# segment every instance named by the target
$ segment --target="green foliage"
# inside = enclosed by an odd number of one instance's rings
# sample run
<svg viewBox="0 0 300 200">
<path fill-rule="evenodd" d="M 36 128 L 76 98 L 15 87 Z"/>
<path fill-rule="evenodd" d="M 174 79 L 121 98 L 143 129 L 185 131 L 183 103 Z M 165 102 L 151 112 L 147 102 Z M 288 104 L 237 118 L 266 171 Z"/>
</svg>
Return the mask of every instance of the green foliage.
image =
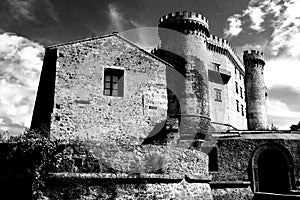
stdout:
<svg viewBox="0 0 300 200">
<path fill-rule="evenodd" d="M 276 127 L 272 122 L 271 126 L 271 130 L 278 130 L 280 128 Z"/>
<path fill-rule="evenodd" d="M 293 131 L 299 131 L 300 129 L 300 122 L 299 120 L 298 124 L 294 125 L 294 124 L 290 126 L 290 130 Z"/>
<path fill-rule="evenodd" d="M 16 162 L 22 164 L 21 168 L 29 173 L 33 180 L 32 189 L 34 199 L 38 199 L 42 196 L 40 190 L 44 185 L 44 180 L 47 174 L 53 166 L 55 159 L 54 155 L 59 151 L 59 145 L 63 142 L 60 140 L 53 139 L 47 136 L 44 132 L 32 130 L 25 130 L 25 134 L 15 137 L 9 138 L 7 142 L 12 143 L 13 147 L 7 158 L 12 162 Z"/>
</svg>

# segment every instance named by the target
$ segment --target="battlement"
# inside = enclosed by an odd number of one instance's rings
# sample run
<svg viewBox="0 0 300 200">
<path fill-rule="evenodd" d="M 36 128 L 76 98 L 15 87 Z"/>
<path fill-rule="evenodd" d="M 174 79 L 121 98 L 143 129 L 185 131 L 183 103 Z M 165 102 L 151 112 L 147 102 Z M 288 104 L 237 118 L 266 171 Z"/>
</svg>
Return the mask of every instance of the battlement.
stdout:
<svg viewBox="0 0 300 200">
<path fill-rule="evenodd" d="M 167 28 L 175 30 L 186 33 L 194 33 L 196 34 L 200 32 L 204 32 L 208 37 L 209 35 L 209 29 L 208 20 L 202 15 L 195 12 L 182 11 L 178 12 L 175 12 L 165 15 L 159 19 L 158 27 Z"/>
<path fill-rule="evenodd" d="M 249 51 L 248 50 L 244 51 L 244 53 L 243 58 L 246 59 L 253 59 L 251 60 L 256 59 L 264 61 L 262 60 L 264 60 L 263 53 L 264 52 L 260 52 L 256 50 L 253 50 Z"/>
<path fill-rule="evenodd" d="M 235 50 L 230 43 L 230 42 L 224 39 L 214 35 L 210 35 L 207 39 L 207 41 L 208 49 L 214 51 L 221 53 L 225 55 L 239 68 L 240 68 L 240 71 L 244 71 L 241 66 L 243 66 L 243 63 L 241 59 L 238 55 Z"/>
</svg>

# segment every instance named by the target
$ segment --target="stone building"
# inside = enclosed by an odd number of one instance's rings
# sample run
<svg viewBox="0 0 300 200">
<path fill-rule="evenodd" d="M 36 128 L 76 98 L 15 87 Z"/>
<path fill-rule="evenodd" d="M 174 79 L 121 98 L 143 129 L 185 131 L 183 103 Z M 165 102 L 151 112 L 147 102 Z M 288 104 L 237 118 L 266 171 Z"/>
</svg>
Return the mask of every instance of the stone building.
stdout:
<svg viewBox="0 0 300 200">
<path fill-rule="evenodd" d="M 158 29 L 161 44 L 150 53 L 142 49 L 116 33 L 110 35 L 98 37 L 51 46 L 46 48 L 43 67 L 31 125 L 32 128 L 42 128 L 56 138 L 78 138 L 92 144 L 90 148 L 100 163 L 110 163 L 113 168 L 126 173 L 122 178 L 127 180 L 126 184 L 132 184 L 132 178 L 127 175 L 138 171 L 148 181 L 144 193 L 150 200 L 152 194 L 158 199 L 190 199 L 194 198 L 205 199 L 250 199 L 254 192 L 267 192 L 290 193 L 297 188 L 297 180 L 300 176 L 300 156 L 299 135 L 289 132 L 267 131 L 266 96 L 263 74 L 264 61 L 260 52 L 253 50 L 244 52 L 243 63 L 238 57 L 229 42 L 210 33 L 207 19 L 198 13 L 190 12 L 176 12 L 165 15 L 159 20 Z M 155 152 L 161 155 L 164 165 L 154 172 L 146 169 L 150 165 L 143 162 Z M 125 193 L 133 198 L 136 194 L 124 189 L 118 177 L 111 176 L 110 180 L 117 180 L 116 190 L 123 194 L 122 199 Z M 134 159 L 136 155 L 144 165 L 137 170 L 136 166 L 140 164 Z M 78 163 L 72 160 L 74 167 L 79 168 Z M 131 146 L 130 150 L 122 147 L 126 145 Z M 103 180 L 103 175 L 96 178 Z M 98 174 L 107 172 L 99 170 Z M 275 179 L 272 173 L 278 174 Z M 158 190 L 166 190 L 161 194 Z M 118 166 L 113 157 L 118 161 Z"/>
</svg>

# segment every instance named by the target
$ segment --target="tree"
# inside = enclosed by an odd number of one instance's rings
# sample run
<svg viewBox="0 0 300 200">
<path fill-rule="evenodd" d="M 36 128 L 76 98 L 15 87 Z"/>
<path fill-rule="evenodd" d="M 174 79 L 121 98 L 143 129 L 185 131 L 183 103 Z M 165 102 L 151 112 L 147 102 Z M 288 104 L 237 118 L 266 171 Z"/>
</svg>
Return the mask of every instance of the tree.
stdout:
<svg viewBox="0 0 300 200">
<path fill-rule="evenodd" d="M 271 130 L 278 130 L 278 126 L 277 128 L 272 122 L 271 126 Z"/>
<path fill-rule="evenodd" d="M 296 131 L 300 130 L 300 120 L 297 125 L 292 124 L 290 127 L 291 132 L 292 131 Z"/>
</svg>

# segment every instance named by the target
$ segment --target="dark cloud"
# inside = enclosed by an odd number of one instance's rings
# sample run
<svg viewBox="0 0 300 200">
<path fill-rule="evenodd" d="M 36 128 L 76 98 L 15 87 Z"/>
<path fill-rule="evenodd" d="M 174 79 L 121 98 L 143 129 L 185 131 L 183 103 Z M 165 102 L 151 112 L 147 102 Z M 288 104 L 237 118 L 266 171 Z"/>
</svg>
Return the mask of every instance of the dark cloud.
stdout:
<svg viewBox="0 0 300 200">
<path fill-rule="evenodd" d="M 121 31 L 136 28 L 136 24 L 148 27 L 152 27 L 157 26 L 158 20 L 162 15 L 172 12 L 185 10 L 198 12 L 207 17 L 210 21 L 210 28 L 213 33 L 217 35 L 221 35 L 225 22 L 227 16 L 246 5 L 247 0 L 232 0 L 228 2 L 216 0 L 188 0 L 184 1 L 180 0 L 154 0 L 150 1 L 138 0 L 87 0 L 61 0 L 57 1 L 51 0 L 26 0 L 21 1 L 17 0 L 4 0 L 0 2 L 0 28 L 8 32 L 14 32 L 25 37 L 45 45 L 71 41 L 93 36 L 97 36 L 110 33 L 113 29 Z"/>
<path fill-rule="evenodd" d="M 42 0 L 44 1 L 36 0 L 28 0 L 24 1 L 14 0 L 7 0 L 8 11 L 15 20 L 21 21 L 25 20 L 32 21 L 37 23 L 41 23 L 41 18 L 47 17 L 55 21 L 59 21 L 60 20 L 58 14 L 55 10 L 55 8 L 53 4 L 48 0 Z"/>
<path fill-rule="evenodd" d="M 300 91 L 290 86 L 273 86 L 273 87 L 268 89 L 268 96 L 269 98 L 274 100 L 278 100 L 286 104 L 291 111 L 300 112 L 300 103 L 299 105 L 300 99 Z"/>
</svg>

